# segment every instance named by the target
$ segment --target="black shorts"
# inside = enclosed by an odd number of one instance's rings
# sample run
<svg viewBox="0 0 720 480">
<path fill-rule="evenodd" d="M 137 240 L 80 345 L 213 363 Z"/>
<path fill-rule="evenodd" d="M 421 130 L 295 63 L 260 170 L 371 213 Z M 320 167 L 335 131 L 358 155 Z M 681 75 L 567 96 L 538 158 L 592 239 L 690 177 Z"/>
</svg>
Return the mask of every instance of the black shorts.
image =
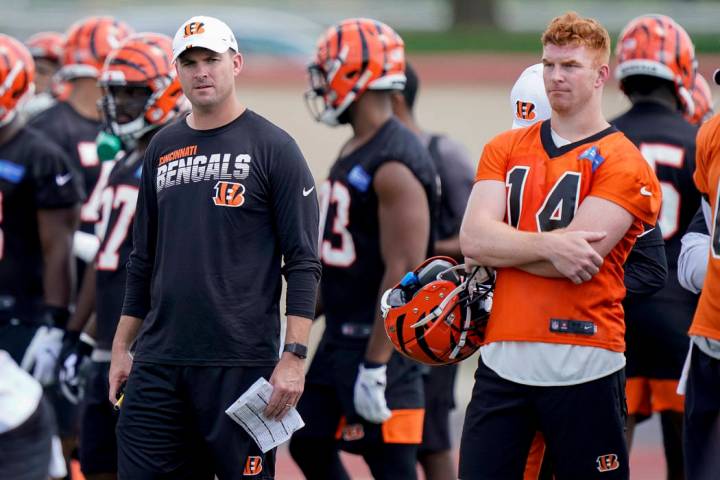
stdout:
<svg viewBox="0 0 720 480">
<path fill-rule="evenodd" d="M 454 390 L 457 371 L 457 365 L 430 367 L 428 373 L 424 375 L 425 412 L 422 443 L 418 452 L 420 456 L 428 454 L 450 450 L 451 446 L 449 418 L 451 410 L 455 407 L 454 396 Z"/>
<path fill-rule="evenodd" d="M 339 440 L 341 449 L 359 454 L 367 444 L 419 444 L 421 440 L 422 421 L 424 414 L 421 370 L 418 364 L 398 354 L 393 354 L 388 365 L 386 395 L 388 406 L 393 412 L 393 417 L 382 425 L 367 422 L 355 412 L 353 394 L 359 366 L 364 357 L 365 348 L 351 348 L 322 341 L 314 357 L 306 379 L 305 391 L 298 405 L 298 410 L 307 426 L 294 434 L 299 438 L 335 438 Z"/>
<path fill-rule="evenodd" d="M 260 377 L 270 378 L 274 367 L 252 367 L 180 366 L 145 363 L 135 361 L 125 389 L 125 397 L 117 424 L 118 462 L 119 478 L 136 480 L 163 479 L 212 480 L 215 474 L 221 480 L 247 478 L 262 479 L 274 479 L 275 449 L 263 454 L 246 432 L 225 413 L 226 409 Z"/>
<path fill-rule="evenodd" d="M 70 402 L 63 396 L 57 383 L 44 387 L 45 395 L 53 409 L 58 433 L 63 438 L 71 437 L 77 435 L 79 428 L 79 407 Z M 6 350 L 20 366 L 28 347 L 40 325 L 29 323 L 0 322 L 0 349 Z"/>
<path fill-rule="evenodd" d="M 640 298 L 624 302 L 626 325 L 626 375 L 628 379 L 638 377 L 657 380 L 679 380 L 688 348 L 688 338 L 687 333 L 695 311 L 696 304 L 679 302 L 669 298 L 665 299 L 656 295 L 649 298 Z"/>
<path fill-rule="evenodd" d="M 46 400 L 42 399 L 34 413 L 23 423 L 10 431 L 0 434 L 0 478 L 18 480 L 47 480 L 49 476 L 49 468 L 51 457 L 54 422 L 52 411 Z"/>
<path fill-rule="evenodd" d="M 503 379 L 485 365 L 480 357 L 471 400 L 467 408 L 460 449 L 460 478 L 467 480 L 481 479 L 485 480 L 522 478 L 532 441 L 537 431 L 542 432 L 547 445 L 546 454 L 554 466 L 556 480 L 574 479 L 628 479 L 628 454 L 624 430 L 626 418 L 624 371 L 620 371 L 597 380 L 570 386 L 546 387 L 527 386 Z"/>
<path fill-rule="evenodd" d="M 81 407 L 81 420 L 79 457 L 82 471 L 85 475 L 117 472 L 117 446 L 115 432 L 118 414 L 114 409 L 109 400 L 109 386 L 108 377 L 110 362 L 92 362 L 88 370 L 84 397 Z"/>
<path fill-rule="evenodd" d="M 720 474 L 720 360 L 710 357 L 700 350 L 697 346 L 693 345 L 692 357 L 686 389 L 686 398 L 683 439 L 684 443 L 685 478 L 701 480 L 716 480 Z"/>
</svg>

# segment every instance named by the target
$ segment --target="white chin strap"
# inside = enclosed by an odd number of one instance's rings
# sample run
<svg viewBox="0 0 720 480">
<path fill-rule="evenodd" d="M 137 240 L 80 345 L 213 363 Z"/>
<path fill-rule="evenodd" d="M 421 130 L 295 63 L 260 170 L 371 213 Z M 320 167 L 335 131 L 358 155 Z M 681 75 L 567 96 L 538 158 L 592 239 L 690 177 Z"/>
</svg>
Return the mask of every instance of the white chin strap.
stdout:
<svg viewBox="0 0 720 480">
<path fill-rule="evenodd" d="M 449 356 L 450 359 L 455 359 L 465 345 L 471 321 L 471 310 L 469 305 L 465 308 L 467 309 L 466 314 L 464 325 L 458 342 L 454 348 Z"/>
<path fill-rule="evenodd" d="M 388 300 L 389 296 L 393 289 L 392 288 L 385 291 L 382 296 L 380 305 L 381 307 L 381 312 L 383 319 L 387 317 L 387 313 L 388 314 L 391 307 L 388 303 Z"/>
</svg>

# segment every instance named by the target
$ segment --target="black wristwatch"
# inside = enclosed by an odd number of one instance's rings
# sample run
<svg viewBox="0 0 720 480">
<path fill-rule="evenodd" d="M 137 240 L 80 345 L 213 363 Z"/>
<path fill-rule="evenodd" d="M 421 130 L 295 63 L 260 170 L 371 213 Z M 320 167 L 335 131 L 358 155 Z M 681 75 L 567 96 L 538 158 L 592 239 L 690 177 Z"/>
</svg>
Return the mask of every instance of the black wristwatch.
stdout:
<svg viewBox="0 0 720 480">
<path fill-rule="evenodd" d="M 307 346 L 299 343 L 289 343 L 284 346 L 283 352 L 289 352 L 302 359 L 306 359 L 308 350 Z"/>
</svg>

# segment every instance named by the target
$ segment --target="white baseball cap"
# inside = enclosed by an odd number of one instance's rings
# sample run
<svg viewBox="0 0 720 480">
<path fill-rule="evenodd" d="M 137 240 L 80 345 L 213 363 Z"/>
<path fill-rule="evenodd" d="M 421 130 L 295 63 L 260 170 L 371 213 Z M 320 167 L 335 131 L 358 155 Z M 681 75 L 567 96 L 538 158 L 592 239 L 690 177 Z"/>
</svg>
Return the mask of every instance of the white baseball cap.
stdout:
<svg viewBox="0 0 720 480">
<path fill-rule="evenodd" d="M 227 24 L 216 18 L 207 16 L 194 16 L 183 23 L 177 31 L 174 37 L 172 45 L 173 51 L 173 62 L 186 50 L 196 47 L 205 48 L 213 51 L 217 53 L 223 53 L 230 49 L 238 52 L 238 44 L 232 31 Z"/>
<path fill-rule="evenodd" d="M 526 68 L 521 74 L 511 90 L 510 101 L 513 118 L 512 129 L 527 127 L 539 122 L 550 118 L 552 110 L 546 92 L 543 77 L 543 65 L 539 63 Z"/>
</svg>

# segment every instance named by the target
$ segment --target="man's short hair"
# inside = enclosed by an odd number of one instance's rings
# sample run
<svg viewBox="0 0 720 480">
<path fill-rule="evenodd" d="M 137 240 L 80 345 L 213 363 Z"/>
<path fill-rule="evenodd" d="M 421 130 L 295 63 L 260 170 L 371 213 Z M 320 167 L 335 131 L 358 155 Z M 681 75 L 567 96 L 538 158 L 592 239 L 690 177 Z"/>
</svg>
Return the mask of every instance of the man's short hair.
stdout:
<svg viewBox="0 0 720 480">
<path fill-rule="evenodd" d="M 419 79 L 414 69 L 411 64 L 406 62 L 405 67 L 406 83 L 402 93 L 408 108 L 411 112 L 413 110 L 419 86 Z"/>
<path fill-rule="evenodd" d="M 606 64 L 609 62 L 611 45 L 610 37 L 606 29 L 598 22 L 594 19 L 590 18 L 584 18 L 575 12 L 571 11 L 557 17 L 552 20 L 543 34 L 541 40 L 543 46 L 550 44 L 558 46 L 584 46 L 590 50 L 596 51 L 601 64 Z"/>
</svg>

